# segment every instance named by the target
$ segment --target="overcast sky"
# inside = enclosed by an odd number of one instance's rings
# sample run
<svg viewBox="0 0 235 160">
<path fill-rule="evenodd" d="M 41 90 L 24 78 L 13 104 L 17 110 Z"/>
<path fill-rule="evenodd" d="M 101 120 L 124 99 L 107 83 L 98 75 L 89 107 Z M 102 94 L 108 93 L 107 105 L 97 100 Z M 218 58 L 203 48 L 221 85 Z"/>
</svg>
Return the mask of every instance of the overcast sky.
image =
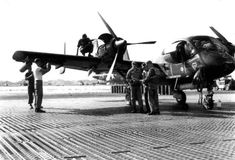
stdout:
<svg viewBox="0 0 235 160">
<path fill-rule="evenodd" d="M 0 0 L 0 61 L 0 80 L 18 81 L 24 78 L 24 74 L 19 72 L 19 69 L 24 63 L 15 62 L 12 58 L 13 53 L 17 50 L 24 50 L 46 52 L 59 53 L 63 54 L 63 43 L 67 42 L 67 54 L 75 55 L 77 42 L 83 33 L 87 33 L 90 38 L 97 38 L 100 34 L 108 32 L 97 13 L 99 11 L 118 36 L 123 38 L 129 42 L 134 42 L 154 40 L 158 42 L 153 45 L 145 45 L 133 46 L 127 47 L 132 60 L 146 61 L 155 59 L 160 55 L 163 48 L 169 43 L 180 38 L 187 37 L 193 35 L 206 35 L 215 36 L 208 26 L 213 26 L 220 32 L 230 41 L 235 43 L 235 24 L 234 20 L 235 12 L 234 8 L 235 4 L 234 0 Z M 60 75 L 58 70 L 53 69 L 45 76 L 45 80 L 56 79 L 76 80 L 83 79 L 87 79 L 87 73 L 75 70 L 66 70 L 65 75 Z"/>
</svg>

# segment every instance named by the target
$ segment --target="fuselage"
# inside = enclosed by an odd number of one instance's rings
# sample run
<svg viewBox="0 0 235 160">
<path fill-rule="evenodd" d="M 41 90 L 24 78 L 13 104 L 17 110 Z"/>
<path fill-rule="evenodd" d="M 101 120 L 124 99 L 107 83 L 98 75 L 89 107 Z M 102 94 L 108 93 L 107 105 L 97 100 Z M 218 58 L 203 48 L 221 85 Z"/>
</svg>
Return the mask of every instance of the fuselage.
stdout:
<svg viewBox="0 0 235 160">
<path fill-rule="evenodd" d="M 182 77 L 182 78 L 191 77 L 200 69 L 203 68 L 206 73 L 206 78 L 215 79 L 225 76 L 231 73 L 235 68 L 235 64 L 234 57 L 228 53 L 230 53 L 228 48 L 219 40 L 215 38 L 208 36 L 192 36 L 172 43 L 170 50 L 163 50 L 163 57 L 165 61 L 167 72 L 169 78 Z"/>
</svg>

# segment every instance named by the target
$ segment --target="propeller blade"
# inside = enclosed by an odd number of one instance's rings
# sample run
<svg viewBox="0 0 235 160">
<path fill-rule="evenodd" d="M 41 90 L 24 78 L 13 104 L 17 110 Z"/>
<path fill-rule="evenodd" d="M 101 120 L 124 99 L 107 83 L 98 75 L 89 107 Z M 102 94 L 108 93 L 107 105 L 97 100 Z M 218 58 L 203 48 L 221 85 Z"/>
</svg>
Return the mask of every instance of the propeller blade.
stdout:
<svg viewBox="0 0 235 160">
<path fill-rule="evenodd" d="M 127 43 L 127 45 L 131 45 L 144 44 L 155 44 L 157 42 L 155 41 L 148 41 L 146 42 L 131 43 Z"/>
<path fill-rule="evenodd" d="M 220 39 L 226 43 L 229 43 L 229 41 L 221 34 L 213 27 L 211 25 L 210 28 Z"/>
<path fill-rule="evenodd" d="M 111 77 L 112 73 L 113 72 L 116 61 L 118 55 L 118 51 L 115 56 L 114 60 L 110 69 L 106 78 L 106 81 L 109 81 Z"/>
<path fill-rule="evenodd" d="M 60 74 L 64 74 L 66 69 L 63 65 L 62 65 L 60 69 Z M 66 55 L 66 42 L 64 42 L 64 55 Z"/>
<path fill-rule="evenodd" d="M 117 36 L 116 35 L 112 29 L 109 25 L 104 19 L 98 11 L 98 14 L 102 20 L 106 27 L 109 31 L 114 37 L 117 41 Z"/>
<path fill-rule="evenodd" d="M 59 72 L 60 74 L 64 74 L 65 72 L 65 67 L 61 67 Z"/>
</svg>

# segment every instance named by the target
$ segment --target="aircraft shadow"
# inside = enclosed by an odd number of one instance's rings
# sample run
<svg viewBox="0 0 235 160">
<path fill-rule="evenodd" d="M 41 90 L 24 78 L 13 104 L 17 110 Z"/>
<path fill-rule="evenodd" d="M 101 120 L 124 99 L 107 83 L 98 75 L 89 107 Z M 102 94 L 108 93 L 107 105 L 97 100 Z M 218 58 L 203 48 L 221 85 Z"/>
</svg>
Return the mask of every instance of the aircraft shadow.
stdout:
<svg viewBox="0 0 235 160">
<path fill-rule="evenodd" d="M 235 110 L 234 103 L 227 103 L 223 105 L 221 109 L 215 107 L 211 110 L 207 110 L 203 108 L 200 104 L 194 103 L 188 103 L 188 109 L 185 109 L 184 106 L 179 105 L 174 103 L 175 104 L 168 105 L 164 105 L 160 106 L 160 110 L 166 115 L 181 116 L 201 117 L 205 117 L 224 118 L 228 118 L 232 116 L 235 116 Z"/>
<path fill-rule="evenodd" d="M 127 106 L 125 107 L 119 107 L 107 108 L 91 109 L 65 109 L 61 108 L 57 109 L 57 107 L 55 110 L 61 110 L 59 113 L 58 111 L 57 114 L 73 114 L 82 115 L 99 116 L 109 116 L 119 114 L 131 113 L 131 108 Z M 53 111 L 53 113 L 56 113 L 56 112 L 57 111 Z M 52 113 L 51 110 L 50 113 Z M 52 109 L 54 110 L 54 108 Z"/>
<path fill-rule="evenodd" d="M 224 118 L 228 118 L 232 116 L 235 116 L 235 110 L 234 103 L 227 103 L 222 106 L 222 109 L 215 108 L 211 110 L 206 110 L 200 105 L 196 103 L 188 103 L 188 110 L 183 107 L 175 103 L 170 103 L 166 104 L 162 103 L 164 104 L 160 104 L 160 109 L 161 115 L 181 116 L 200 117 L 205 117 Z M 53 108 L 53 110 L 59 110 L 61 111 L 56 113 L 58 114 L 75 114 L 80 115 L 101 116 L 108 116 L 120 114 L 130 114 L 132 109 L 130 106 L 124 106 L 122 107 L 109 108 L 89 109 L 71 109 L 57 108 Z M 141 114 L 139 113 L 132 113 L 135 114 Z M 53 111 L 54 114 L 57 111 Z"/>
</svg>

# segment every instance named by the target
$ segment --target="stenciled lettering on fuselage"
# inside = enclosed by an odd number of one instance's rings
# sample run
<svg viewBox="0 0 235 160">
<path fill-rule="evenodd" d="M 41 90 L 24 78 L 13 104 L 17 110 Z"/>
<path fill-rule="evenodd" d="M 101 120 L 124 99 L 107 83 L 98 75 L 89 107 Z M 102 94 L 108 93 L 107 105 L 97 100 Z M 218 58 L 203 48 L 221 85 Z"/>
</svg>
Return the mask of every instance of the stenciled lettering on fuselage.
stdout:
<svg viewBox="0 0 235 160">
<path fill-rule="evenodd" d="M 170 73 L 169 78 L 174 78 L 175 76 L 179 77 L 183 77 L 186 76 L 185 73 L 186 69 L 185 68 L 185 64 L 183 63 L 180 63 L 176 64 L 170 64 Z"/>
<path fill-rule="evenodd" d="M 198 57 L 199 56 L 196 56 L 191 59 L 185 62 L 176 64 L 169 64 L 170 71 L 168 75 L 169 75 L 169 78 L 182 77 L 189 77 L 195 74 L 195 73 L 198 69 L 200 65 L 200 61 Z"/>
</svg>

